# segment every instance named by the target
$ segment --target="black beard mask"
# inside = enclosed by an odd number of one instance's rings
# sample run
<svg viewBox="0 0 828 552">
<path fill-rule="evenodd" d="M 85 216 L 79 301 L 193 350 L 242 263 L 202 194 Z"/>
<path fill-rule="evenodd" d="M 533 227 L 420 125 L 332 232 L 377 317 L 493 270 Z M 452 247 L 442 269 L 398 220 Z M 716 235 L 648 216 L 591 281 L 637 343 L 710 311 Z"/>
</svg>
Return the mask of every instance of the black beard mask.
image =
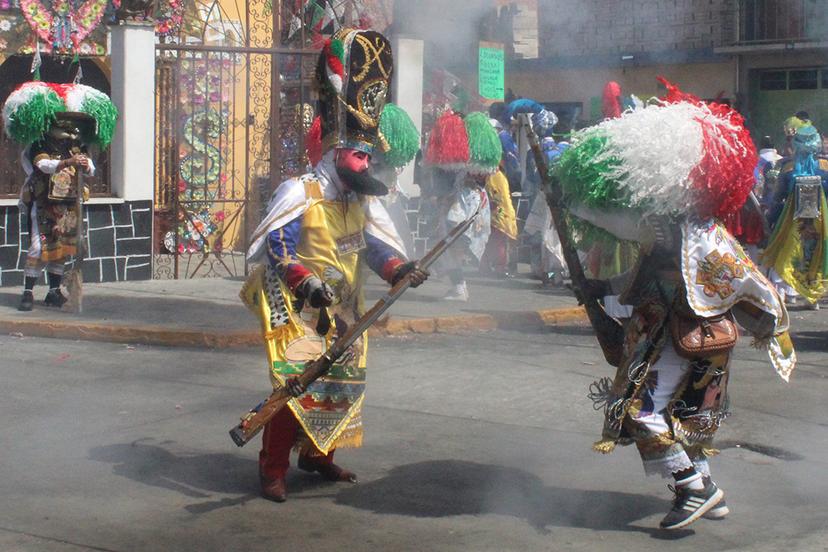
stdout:
<svg viewBox="0 0 828 552">
<path fill-rule="evenodd" d="M 385 184 L 372 176 L 368 171 L 357 172 L 347 168 L 337 166 L 336 170 L 339 177 L 350 189 L 358 194 L 374 196 L 382 196 L 387 195 L 389 190 Z"/>
</svg>

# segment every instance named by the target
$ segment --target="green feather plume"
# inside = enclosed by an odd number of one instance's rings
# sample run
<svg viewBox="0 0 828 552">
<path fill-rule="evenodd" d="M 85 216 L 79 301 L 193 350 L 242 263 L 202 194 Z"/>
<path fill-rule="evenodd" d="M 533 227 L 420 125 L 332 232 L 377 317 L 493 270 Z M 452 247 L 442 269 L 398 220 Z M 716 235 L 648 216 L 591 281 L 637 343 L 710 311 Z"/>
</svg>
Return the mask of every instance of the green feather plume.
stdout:
<svg viewBox="0 0 828 552">
<path fill-rule="evenodd" d="M 22 144 L 29 144 L 40 139 L 49 129 L 54 121 L 57 112 L 66 111 L 63 102 L 56 92 L 49 90 L 47 92 L 34 94 L 30 100 L 19 106 L 9 118 L 8 134 L 16 141 Z"/>
<path fill-rule="evenodd" d="M 95 143 L 103 148 L 107 147 L 111 142 L 113 138 L 119 113 L 116 107 L 109 98 L 102 94 L 89 97 L 83 102 L 81 110 L 95 119 L 97 123 L 97 132 L 95 137 L 89 137 L 89 143 Z"/>
<path fill-rule="evenodd" d="M 384 159 L 387 164 L 395 168 L 403 167 L 415 157 L 420 148 L 420 136 L 414 123 L 406 112 L 394 103 L 389 103 L 384 106 L 379 125 L 381 138 L 384 151 Z"/>
<path fill-rule="evenodd" d="M 502 145 L 496 131 L 492 126 L 487 115 L 481 112 L 473 112 L 465 117 L 464 122 L 469 139 L 469 148 L 471 172 L 492 173 L 496 171 L 502 157 Z"/>
<path fill-rule="evenodd" d="M 603 209 L 630 205 L 628 194 L 621 188 L 612 176 L 621 165 L 621 161 L 614 157 L 605 155 L 607 147 L 607 136 L 594 132 L 586 132 L 575 140 L 575 144 L 564 152 L 555 168 L 555 173 L 559 178 L 566 201 L 576 201 L 588 207 Z"/>
</svg>

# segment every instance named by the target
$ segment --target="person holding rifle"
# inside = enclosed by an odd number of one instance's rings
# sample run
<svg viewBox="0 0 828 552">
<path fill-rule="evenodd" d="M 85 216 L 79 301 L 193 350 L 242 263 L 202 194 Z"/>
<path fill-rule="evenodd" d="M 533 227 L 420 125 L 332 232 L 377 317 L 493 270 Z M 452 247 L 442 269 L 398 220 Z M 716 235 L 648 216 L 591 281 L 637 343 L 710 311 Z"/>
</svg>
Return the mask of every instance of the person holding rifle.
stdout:
<svg viewBox="0 0 828 552">
<path fill-rule="evenodd" d="M 378 196 L 387 194 L 388 188 L 369 173 L 370 161 L 379 137 L 379 124 L 390 85 L 392 66 L 391 45 L 385 37 L 374 31 L 341 29 L 325 45 L 320 56 L 315 77 L 319 95 L 322 157 L 310 173 L 282 182 L 272 196 L 265 219 L 254 232 L 248 254 L 249 263 L 258 265 L 242 290 L 242 299 L 261 319 L 273 387 L 294 389 L 306 362 L 320 357 L 359 317 L 363 309 L 361 270 L 366 265 L 392 285 L 408 274 L 413 287 L 421 284 L 429 275 L 406 258 L 404 246 Z M 367 341 L 361 336 L 346 355 L 335 362 L 328 373 L 297 393 L 265 426 L 258 466 L 263 497 L 278 502 L 286 501 L 286 477 L 291 449 L 299 449 L 298 467 L 333 481 L 357 482 L 357 475 L 333 463 L 335 449 L 361 446 L 363 435 L 361 412 L 366 380 Z"/>
</svg>

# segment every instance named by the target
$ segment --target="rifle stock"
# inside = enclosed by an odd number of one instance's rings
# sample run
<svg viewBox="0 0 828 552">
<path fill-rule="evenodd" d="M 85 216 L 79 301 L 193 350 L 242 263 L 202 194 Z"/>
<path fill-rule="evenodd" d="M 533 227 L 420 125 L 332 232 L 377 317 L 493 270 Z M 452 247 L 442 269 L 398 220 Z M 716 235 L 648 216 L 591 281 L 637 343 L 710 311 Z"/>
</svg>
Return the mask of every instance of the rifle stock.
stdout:
<svg viewBox="0 0 828 552">
<path fill-rule="evenodd" d="M 577 299 L 584 306 L 590 322 L 595 331 L 597 339 L 607 362 L 614 367 L 620 363 L 621 347 L 623 340 L 623 330 L 618 322 L 608 315 L 596 299 L 587 294 L 587 280 L 575 248 L 571 243 L 569 230 L 562 206 L 562 191 L 557 180 L 550 175 L 545 156 L 541 150 L 539 140 L 525 114 L 521 118 L 521 123 L 525 128 L 530 146 L 545 191 L 545 195 L 561 245 L 564 259 L 568 267 L 570 276 Z"/>
<path fill-rule="evenodd" d="M 303 372 L 298 378 L 301 388 L 305 389 L 320 377 L 324 376 L 332 366 L 356 341 L 411 285 L 411 277 L 408 273 L 401 279 L 342 335 L 337 338 L 326 353 L 305 365 Z M 229 433 L 235 444 L 240 447 L 244 446 L 266 425 L 268 421 L 286 405 L 292 397 L 283 386 L 274 390 L 271 395 L 243 416 L 240 423 L 233 427 Z M 483 206 L 482 196 L 481 201 L 476 211 L 465 221 L 456 227 L 417 262 L 417 266 L 425 271 L 468 229 Z"/>
</svg>

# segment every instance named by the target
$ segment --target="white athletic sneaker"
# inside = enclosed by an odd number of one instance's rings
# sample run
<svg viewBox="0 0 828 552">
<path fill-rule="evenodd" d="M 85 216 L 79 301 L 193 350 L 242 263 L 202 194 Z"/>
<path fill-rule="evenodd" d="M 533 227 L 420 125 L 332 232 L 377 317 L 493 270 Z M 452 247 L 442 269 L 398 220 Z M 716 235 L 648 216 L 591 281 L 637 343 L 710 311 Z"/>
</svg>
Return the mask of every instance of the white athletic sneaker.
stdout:
<svg viewBox="0 0 828 552">
<path fill-rule="evenodd" d="M 677 488 L 669 487 L 676 493 L 672 508 L 661 522 L 660 527 L 664 529 L 673 530 L 682 528 L 692 523 L 706 514 L 720 502 L 724 495 L 712 481 L 707 481 L 702 490 L 693 490 L 686 486 Z"/>
<path fill-rule="evenodd" d="M 454 301 L 467 302 L 469 298 L 467 287 L 465 283 L 461 283 L 453 286 L 443 297 L 444 300 L 450 301 Z"/>
</svg>

